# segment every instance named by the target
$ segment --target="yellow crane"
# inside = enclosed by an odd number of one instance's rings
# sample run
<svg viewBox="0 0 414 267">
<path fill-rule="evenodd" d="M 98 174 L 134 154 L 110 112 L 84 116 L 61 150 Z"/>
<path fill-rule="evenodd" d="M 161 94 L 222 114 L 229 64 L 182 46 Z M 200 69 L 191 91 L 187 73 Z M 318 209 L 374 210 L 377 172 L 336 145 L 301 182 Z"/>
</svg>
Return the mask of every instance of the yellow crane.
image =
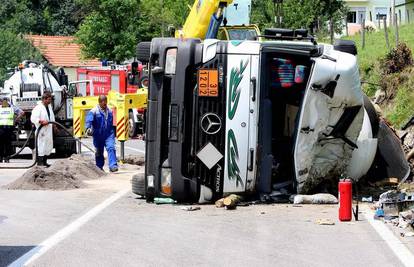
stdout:
<svg viewBox="0 0 414 267">
<path fill-rule="evenodd" d="M 227 40 L 238 40 L 255 39 L 260 33 L 259 28 L 255 25 L 242 25 L 219 27 L 222 23 L 225 8 L 232 4 L 235 0 L 196 0 L 194 3 L 189 15 L 182 29 L 176 31 L 175 36 L 177 38 L 198 38 L 202 39 L 217 38 Z"/>
</svg>

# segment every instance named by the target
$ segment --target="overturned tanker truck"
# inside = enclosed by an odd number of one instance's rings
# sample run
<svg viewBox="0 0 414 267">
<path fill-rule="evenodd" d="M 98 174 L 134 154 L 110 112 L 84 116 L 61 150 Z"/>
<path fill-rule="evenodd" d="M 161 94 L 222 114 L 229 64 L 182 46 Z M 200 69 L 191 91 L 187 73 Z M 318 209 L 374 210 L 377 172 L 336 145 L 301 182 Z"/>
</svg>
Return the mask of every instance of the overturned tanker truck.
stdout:
<svg viewBox="0 0 414 267">
<path fill-rule="evenodd" d="M 303 30 L 267 29 L 263 37 L 266 41 L 231 41 L 188 39 L 158 38 L 152 40 L 149 59 L 150 71 L 146 144 L 146 174 L 132 182 L 141 185 L 142 192 L 150 202 L 154 197 L 169 197 L 179 201 L 208 202 L 232 193 L 243 194 L 270 194 L 274 185 L 284 185 L 293 193 L 309 193 L 328 185 L 337 183 L 342 175 L 356 180 L 373 171 L 387 177 L 407 178 L 409 172 L 399 140 L 384 122 L 380 121 L 371 103 L 361 90 L 355 43 L 341 40 L 334 45 L 319 44 Z"/>
</svg>

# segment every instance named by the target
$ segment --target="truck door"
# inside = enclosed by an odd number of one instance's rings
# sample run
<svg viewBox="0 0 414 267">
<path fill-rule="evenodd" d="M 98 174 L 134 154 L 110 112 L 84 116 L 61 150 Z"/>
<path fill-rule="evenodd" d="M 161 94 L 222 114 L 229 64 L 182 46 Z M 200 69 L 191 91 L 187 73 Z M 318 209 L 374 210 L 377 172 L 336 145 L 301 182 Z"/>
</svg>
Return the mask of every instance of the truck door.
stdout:
<svg viewBox="0 0 414 267">
<path fill-rule="evenodd" d="M 234 193 L 246 191 L 249 159 L 249 141 L 250 115 L 251 93 L 251 73 L 252 55 L 228 54 L 227 81 L 226 119 L 226 142 L 225 161 L 224 180 L 223 193 Z"/>
<path fill-rule="evenodd" d="M 356 141 L 362 126 L 363 116 L 363 100 L 356 58 L 351 55 L 331 51 L 328 57 L 315 58 L 311 76 L 302 103 L 300 115 L 297 127 L 296 139 L 294 149 L 294 158 L 296 182 L 298 193 L 306 193 L 326 179 L 337 177 L 339 179 L 342 174 L 346 174 L 346 168 L 352 156 L 352 152 L 356 147 Z M 336 86 L 328 86 L 336 83 Z"/>
</svg>

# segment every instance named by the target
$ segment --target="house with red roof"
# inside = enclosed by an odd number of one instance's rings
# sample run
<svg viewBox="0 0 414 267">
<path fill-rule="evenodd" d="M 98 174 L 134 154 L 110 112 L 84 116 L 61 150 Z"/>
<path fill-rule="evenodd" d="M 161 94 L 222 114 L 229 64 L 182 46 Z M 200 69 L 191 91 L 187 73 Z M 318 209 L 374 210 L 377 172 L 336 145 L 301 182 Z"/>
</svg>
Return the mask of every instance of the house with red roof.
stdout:
<svg viewBox="0 0 414 267">
<path fill-rule="evenodd" d="M 34 35 L 26 35 L 25 38 L 31 42 L 42 54 L 45 59 L 51 66 L 56 67 L 63 67 L 67 75 L 68 75 L 69 81 L 73 81 L 77 79 L 76 69 L 79 67 L 97 67 L 101 66 L 101 62 L 96 59 L 90 60 L 82 59 L 80 45 L 74 42 L 74 36 L 56 36 Z"/>
</svg>

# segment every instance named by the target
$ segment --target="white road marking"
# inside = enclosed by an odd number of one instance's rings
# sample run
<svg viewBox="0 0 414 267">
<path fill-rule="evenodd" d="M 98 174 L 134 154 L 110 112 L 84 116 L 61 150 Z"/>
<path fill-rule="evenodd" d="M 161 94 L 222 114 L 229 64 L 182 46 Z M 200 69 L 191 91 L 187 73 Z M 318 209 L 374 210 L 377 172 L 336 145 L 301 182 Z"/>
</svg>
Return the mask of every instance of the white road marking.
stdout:
<svg viewBox="0 0 414 267">
<path fill-rule="evenodd" d="M 126 149 L 137 152 L 144 154 L 145 154 L 145 150 L 139 149 L 134 148 L 129 146 L 125 146 L 125 150 Z M 83 140 L 83 142 L 88 143 L 86 142 L 88 142 L 92 144 L 93 144 L 92 141 L 87 141 Z M 120 148 L 120 144 L 118 142 L 116 145 L 117 148 Z"/>
<path fill-rule="evenodd" d="M 406 247 L 382 221 L 373 219 L 374 215 L 371 211 L 366 210 L 364 216 L 370 224 L 391 249 L 404 266 L 413 266 L 414 262 L 414 256 L 410 250 Z"/>
<path fill-rule="evenodd" d="M 102 202 L 74 221 L 38 245 L 9 265 L 9 267 L 16 267 L 25 266 L 33 262 L 52 248 L 62 241 L 75 232 L 89 221 L 95 217 L 106 208 L 112 204 L 130 191 L 129 189 L 125 189 L 116 193 Z"/>
<path fill-rule="evenodd" d="M 144 154 L 145 154 L 145 150 L 138 149 L 127 146 L 125 146 L 125 149 L 127 149 L 138 152 Z M 120 146 L 121 145 L 117 144 L 117 147 L 120 148 Z"/>
</svg>

